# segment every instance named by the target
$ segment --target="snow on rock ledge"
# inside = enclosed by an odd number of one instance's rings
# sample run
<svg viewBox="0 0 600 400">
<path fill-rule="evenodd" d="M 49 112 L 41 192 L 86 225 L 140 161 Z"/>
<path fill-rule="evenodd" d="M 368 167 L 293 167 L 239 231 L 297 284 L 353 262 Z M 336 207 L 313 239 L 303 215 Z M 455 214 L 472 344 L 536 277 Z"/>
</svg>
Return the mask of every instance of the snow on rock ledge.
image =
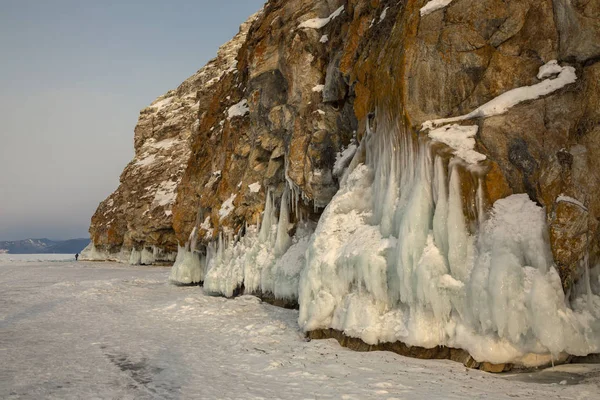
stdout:
<svg viewBox="0 0 600 400">
<path fill-rule="evenodd" d="M 331 15 L 326 18 L 318 18 L 310 19 L 301 23 L 298 27 L 299 28 L 321 29 L 334 19 L 341 15 L 345 7 L 341 6 L 332 13 Z"/>
<path fill-rule="evenodd" d="M 558 76 L 553 79 L 546 79 L 535 85 L 516 88 L 508 91 L 504 93 L 467 114 L 455 117 L 426 121 L 423 125 L 423 129 L 432 129 L 437 126 L 444 124 L 462 121 L 480 117 L 488 117 L 505 113 L 511 108 L 518 104 L 529 100 L 533 100 L 552 93 L 568 85 L 573 83 L 578 79 L 574 68 L 570 66 L 559 67 L 554 60 L 539 68 L 538 79 L 548 77 L 558 72 Z"/>
<path fill-rule="evenodd" d="M 424 16 L 440 9 L 447 7 L 453 0 L 430 0 L 427 4 L 420 9 L 420 16 Z"/>
<path fill-rule="evenodd" d="M 478 128 L 477 126 L 462 126 L 454 124 L 431 130 L 428 135 L 433 140 L 446 144 L 455 150 L 453 154 L 470 164 L 476 164 L 486 159 L 486 156 L 474 150 L 475 142 L 474 136 L 477 134 Z"/>
</svg>

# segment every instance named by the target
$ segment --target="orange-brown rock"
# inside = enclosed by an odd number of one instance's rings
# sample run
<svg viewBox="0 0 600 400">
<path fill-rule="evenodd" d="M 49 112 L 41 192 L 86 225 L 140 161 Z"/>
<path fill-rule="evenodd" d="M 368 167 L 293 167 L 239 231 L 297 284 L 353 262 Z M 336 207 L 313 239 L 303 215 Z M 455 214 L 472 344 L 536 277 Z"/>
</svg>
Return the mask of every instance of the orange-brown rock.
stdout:
<svg viewBox="0 0 600 400">
<path fill-rule="evenodd" d="M 268 187 L 280 194 L 287 180 L 305 201 L 307 210 L 325 207 L 337 189 L 338 179 L 331 171 L 337 155 L 353 138 L 362 139 L 367 120 L 373 113 L 417 140 L 423 121 L 465 114 L 509 90 L 541 82 L 536 76 L 540 66 L 554 59 L 575 68 L 578 81 L 550 94 L 517 105 L 503 114 L 468 121 L 479 127 L 476 149 L 488 158 L 473 180 L 462 173 L 463 205 L 468 221 L 477 220 L 476 196 L 480 183 L 487 208 L 497 200 L 513 193 L 524 193 L 547 210 L 551 246 L 565 289 L 579 279 L 579 265 L 588 253 L 591 264 L 600 261 L 600 170 L 597 165 L 600 154 L 600 8 L 595 1 L 557 0 L 455 0 L 446 7 L 421 17 L 419 10 L 427 0 L 269 0 L 262 11 L 248 21 L 234 40 L 222 48 L 218 57 L 177 89 L 159 98 L 152 106 L 142 111 L 135 135 L 136 157 L 124 171 L 119 189 L 101 204 L 93 219 L 90 231 L 95 244 L 111 251 L 155 245 L 168 250 L 184 244 L 195 226 L 202 241 L 211 241 L 220 233 L 234 234 L 259 220 Z M 344 11 L 320 28 L 302 27 L 301 23 L 314 18 L 326 18 L 343 5 Z M 443 145 L 435 145 L 435 152 L 446 157 L 449 153 Z M 168 150 L 165 141 L 174 141 Z"/>
</svg>

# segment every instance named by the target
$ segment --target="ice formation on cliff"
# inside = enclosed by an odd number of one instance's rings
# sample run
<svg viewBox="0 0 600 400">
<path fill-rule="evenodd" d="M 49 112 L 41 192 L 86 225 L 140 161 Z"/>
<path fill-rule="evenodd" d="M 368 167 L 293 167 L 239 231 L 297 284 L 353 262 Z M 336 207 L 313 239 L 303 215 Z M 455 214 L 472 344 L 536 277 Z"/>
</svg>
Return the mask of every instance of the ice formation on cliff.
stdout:
<svg viewBox="0 0 600 400">
<path fill-rule="evenodd" d="M 510 90 L 464 116 L 427 121 L 422 127 L 430 132 L 418 137 L 393 116 L 378 115 L 376 132 L 368 126 L 363 141 L 339 155 L 335 173 L 341 186 L 322 214 L 315 229 L 298 217 L 298 203 L 305 196 L 286 174 L 287 186 L 279 199 L 268 189 L 262 222 L 248 226 L 237 236 L 220 234 L 217 242 L 208 245 L 205 257 L 196 256 L 192 244 L 180 249 L 170 280 L 182 283 L 203 281 L 206 292 L 233 297 L 242 287 L 248 293 L 271 293 L 278 298 L 297 300 L 300 306 L 299 325 L 306 331 L 332 328 L 370 344 L 400 341 L 409 345 L 430 348 L 441 345 L 467 350 L 477 361 L 542 365 L 566 353 L 580 355 L 600 351 L 600 303 L 598 270 L 585 265 L 586 279 L 566 298 L 549 247 L 545 211 L 524 194 L 511 195 L 485 207 L 482 186 L 483 169 L 476 166 L 486 158 L 474 150 L 477 126 L 441 125 L 503 113 L 520 102 L 544 96 L 577 80 L 573 68 L 550 63 L 540 68 L 539 79 L 548 78 L 538 84 Z M 450 158 L 432 150 L 432 141 L 444 143 L 454 150 Z M 220 213 L 221 218 L 233 206 L 234 193 Z M 465 192 L 464 178 L 476 185 Z M 289 222 L 295 211 L 295 231 Z"/>
<path fill-rule="evenodd" d="M 175 253 L 170 252 L 156 246 L 152 246 L 151 248 L 144 247 L 143 249 L 139 250 L 135 248 L 129 250 L 124 247 L 123 246 L 119 252 L 111 252 L 103 250 L 99 250 L 92 241 L 80 254 L 79 260 L 84 261 L 110 261 L 132 265 L 151 265 L 157 263 L 167 263 L 175 261 Z"/>
<path fill-rule="evenodd" d="M 301 275 L 299 294 L 300 313 L 299 322 L 305 331 L 333 328 L 371 344 L 400 341 L 409 345 L 429 348 L 439 345 L 466 349 L 476 360 L 497 363 L 515 362 L 526 365 L 542 365 L 564 352 L 579 355 L 600 351 L 600 296 L 589 290 L 571 302 L 564 296 L 559 276 L 553 264 L 547 233 L 545 211 L 523 194 L 514 195 L 496 202 L 488 216 L 477 200 L 477 218 L 470 222 L 465 218 L 461 188 L 462 161 L 456 158 L 446 161 L 432 154 L 428 139 L 415 140 L 402 126 L 380 120 L 378 132 L 369 134 L 360 146 L 366 148 L 366 162 L 355 167 L 322 215 L 307 252 L 307 264 Z"/>
<path fill-rule="evenodd" d="M 304 255 L 312 230 L 308 222 L 298 221 L 295 233 L 291 238 L 289 234 L 291 209 L 293 198 L 290 188 L 286 187 L 279 201 L 279 212 L 270 189 L 267 193 L 266 203 L 262 222 L 258 225 L 247 226 L 244 237 L 238 238 L 225 238 L 221 235 L 213 253 L 207 261 L 207 271 L 204 283 L 205 290 L 211 293 L 220 294 L 230 297 L 243 285 L 247 292 L 273 293 L 277 298 L 295 300 L 297 296 L 300 271 L 305 265 Z"/>
<path fill-rule="evenodd" d="M 197 237 L 197 228 L 194 228 L 190 235 L 189 239 L 184 247 L 179 246 L 175 262 L 172 267 L 169 277 L 170 281 L 177 284 L 193 284 L 202 282 L 204 279 L 206 260 L 206 256 L 196 251 Z"/>
</svg>

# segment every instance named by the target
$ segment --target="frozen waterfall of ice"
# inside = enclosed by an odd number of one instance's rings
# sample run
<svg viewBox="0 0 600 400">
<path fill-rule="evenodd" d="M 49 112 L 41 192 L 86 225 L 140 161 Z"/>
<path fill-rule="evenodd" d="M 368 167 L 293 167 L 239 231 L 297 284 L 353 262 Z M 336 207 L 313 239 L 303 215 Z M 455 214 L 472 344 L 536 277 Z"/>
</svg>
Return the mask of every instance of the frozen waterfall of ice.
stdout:
<svg viewBox="0 0 600 400">
<path fill-rule="evenodd" d="M 169 280 L 174 283 L 188 285 L 202 282 L 204 279 L 206 260 L 205 256 L 196 251 L 197 231 L 196 226 L 192 231 L 185 247 L 179 246 L 175 262 L 172 267 L 169 277 Z"/>
<path fill-rule="evenodd" d="M 517 194 L 496 202 L 488 216 L 484 215 L 479 186 L 476 199 L 478 216 L 472 222 L 464 217 L 459 168 L 465 164 L 456 158 L 448 162 L 432 154 L 428 139 L 416 140 L 398 124 L 380 122 L 378 132 L 369 134 L 363 141 L 366 152 L 366 163 L 356 165 L 322 215 L 307 251 L 307 265 L 302 271 L 299 290 L 300 324 L 305 331 L 332 328 L 371 344 L 400 341 L 412 346 L 432 347 L 440 345 L 466 349 L 476 360 L 497 363 L 513 362 L 525 365 L 542 365 L 564 353 L 581 355 L 600 351 L 600 296 L 591 289 L 571 302 L 565 298 L 557 271 L 554 266 L 548 240 L 545 212 L 524 194 Z"/>
<path fill-rule="evenodd" d="M 286 187 L 279 201 L 279 211 L 270 189 L 267 194 L 264 214 L 260 226 L 248 226 L 244 236 L 240 238 L 220 238 L 214 255 L 207 263 L 208 270 L 204 282 L 204 289 L 208 292 L 230 297 L 243 285 L 246 292 L 251 293 L 255 292 L 272 293 L 278 298 L 295 300 L 297 296 L 300 271 L 305 265 L 305 253 L 312 230 L 308 222 L 297 221 L 296 232 L 291 238 L 289 234 L 291 206 L 295 202 L 290 188 Z"/>
</svg>

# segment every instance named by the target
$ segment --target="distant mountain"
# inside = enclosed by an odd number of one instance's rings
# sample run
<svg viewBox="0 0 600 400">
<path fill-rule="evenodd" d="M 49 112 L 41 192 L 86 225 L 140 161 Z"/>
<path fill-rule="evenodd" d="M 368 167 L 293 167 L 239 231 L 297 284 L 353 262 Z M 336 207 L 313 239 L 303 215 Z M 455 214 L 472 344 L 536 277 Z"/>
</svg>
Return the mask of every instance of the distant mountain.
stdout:
<svg viewBox="0 0 600 400">
<path fill-rule="evenodd" d="M 28 239 L 13 241 L 0 241 L 0 249 L 12 254 L 26 254 L 45 253 L 47 249 L 51 248 L 53 246 L 59 242 L 57 242 L 44 238 L 42 239 Z"/>
<path fill-rule="evenodd" d="M 28 239 L 13 241 L 0 241 L 0 253 L 21 254 L 46 254 L 50 253 L 59 254 L 63 254 L 78 253 L 89 244 L 90 240 L 86 238 L 73 239 L 62 241 L 55 241 L 44 238 L 40 239 Z"/>
<path fill-rule="evenodd" d="M 79 253 L 90 243 L 90 238 L 80 238 L 78 239 L 72 239 L 58 242 L 49 248 L 44 253 L 64 254 Z"/>
</svg>

